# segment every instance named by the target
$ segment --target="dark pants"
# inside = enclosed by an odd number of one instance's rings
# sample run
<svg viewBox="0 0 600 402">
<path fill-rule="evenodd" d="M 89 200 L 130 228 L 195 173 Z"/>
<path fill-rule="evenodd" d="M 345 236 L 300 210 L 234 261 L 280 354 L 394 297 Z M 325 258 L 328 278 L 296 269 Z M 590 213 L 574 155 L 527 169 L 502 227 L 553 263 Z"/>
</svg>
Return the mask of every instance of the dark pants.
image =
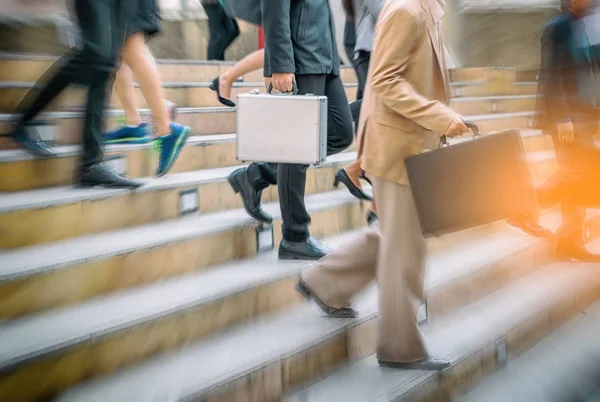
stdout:
<svg viewBox="0 0 600 402">
<path fill-rule="evenodd" d="M 126 26 L 131 0 L 75 0 L 75 12 L 81 28 L 83 47 L 79 50 L 72 49 L 46 72 L 33 90 L 28 93 L 15 112 L 22 115 L 18 125 L 26 125 L 37 115 L 70 84 L 78 84 L 88 88 L 88 93 L 83 132 L 83 141 L 84 147 L 83 166 L 87 167 L 102 161 L 103 157 L 103 138 L 104 108 L 117 65 L 118 53 L 125 38 Z"/>
<path fill-rule="evenodd" d="M 360 116 L 360 111 L 362 103 L 362 100 L 367 79 L 371 52 L 359 51 L 357 56 L 353 61 L 353 66 L 357 75 L 358 82 L 357 99 L 356 101 L 350 104 L 350 108 L 353 120 L 357 126 Z"/>
<path fill-rule="evenodd" d="M 283 223 L 283 238 L 289 241 L 302 241 L 309 237 L 309 226 L 311 219 L 304 204 L 307 165 L 292 164 L 254 163 L 248 167 L 248 177 L 253 187 L 257 190 L 262 190 L 271 185 L 278 185 L 278 189 Z M 327 126 L 328 130 L 327 147 L 328 155 L 332 155 L 340 152 L 349 147 L 353 141 L 352 121 L 342 80 L 338 76 L 328 75 L 296 75 L 299 94 L 311 93 L 317 95 L 326 95 L 328 100 Z"/>
<path fill-rule="evenodd" d="M 598 126 L 596 119 L 587 119 L 582 123 L 575 122 L 575 143 L 567 144 L 558 140 L 556 133 L 553 134 L 557 162 L 559 166 L 559 170 L 537 189 L 538 200 L 541 207 L 545 209 L 561 203 L 562 224 L 558 232 L 558 236 L 561 241 L 583 244 L 583 225 L 586 215 L 586 207 L 600 207 L 600 151 L 595 146 L 593 136 Z"/>
<path fill-rule="evenodd" d="M 210 37 L 207 52 L 207 60 L 225 60 L 225 51 L 230 44 L 236 39 L 240 32 L 239 27 L 235 19 L 231 18 L 219 2 L 205 1 L 202 3 L 208 18 Z"/>
</svg>

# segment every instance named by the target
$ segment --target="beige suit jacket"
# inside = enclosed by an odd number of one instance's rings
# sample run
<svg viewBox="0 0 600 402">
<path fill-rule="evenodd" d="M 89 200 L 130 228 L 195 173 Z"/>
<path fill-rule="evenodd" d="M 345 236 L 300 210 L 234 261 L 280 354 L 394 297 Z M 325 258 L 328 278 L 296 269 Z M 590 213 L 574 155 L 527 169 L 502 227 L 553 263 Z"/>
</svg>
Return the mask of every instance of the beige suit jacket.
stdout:
<svg viewBox="0 0 600 402">
<path fill-rule="evenodd" d="M 440 29 L 435 28 L 429 0 L 388 0 L 376 25 L 369 77 L 363 101 L 358 131 L 359 156 L 363 169 L 376 177 L 404 185 L 409 185 L 404 161 L 406 157 L 438 147 L 440 138 L 458 115 L 446 106 L 450 100 L 449 77 L 446 66 Z"/>
</svg>

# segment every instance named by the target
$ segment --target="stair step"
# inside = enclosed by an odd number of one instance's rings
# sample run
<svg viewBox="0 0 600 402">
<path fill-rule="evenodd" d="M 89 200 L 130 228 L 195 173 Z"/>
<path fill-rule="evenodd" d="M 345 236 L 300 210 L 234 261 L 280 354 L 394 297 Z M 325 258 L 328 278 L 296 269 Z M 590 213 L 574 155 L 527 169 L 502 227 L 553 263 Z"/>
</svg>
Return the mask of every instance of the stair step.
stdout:
<svg viewBox="0 0 600 402">
<path fill-rule="evenodd" d="M 58 401 L 139 401 L 149 402 L 173 398 L 178 400 L 212 398 L 225 401 L 241 400 L 254 401 L 279 400 L 283 392 L 312 378 L 330 371 L 347 359 L 355 359 L 372 350 L 376 319 L 376 295 L 367 293 L 357 304 L 363 314 L 357 319 L 334 320 L 315 315 L 309 306 L 302 306 L 237 327 L 175 353 L 153 359 L 137 367 L 119 372 L 114 375 L 78 386 L 60 397 Z M 559 324 L 566 314 L 590 304 L 597 296 L 597 269 L 578 267 L 574 270 L 559 264 L 533 273 L 424 329 L 432 353 L 450 358 L 454 366 L 443 374 L 448 384 L 470 372 L 480 371 L 485 361 L 487 367 L 493 363 L 493 340 L 507 337 L 509 350 L 518 350 L 551 327 Z M 437 374 L 383 370 L 375 367 L 374 358 L 369 358 L 336 375 L 346 377 L 341 381 L 329 380 L 324 388 L 330 391 L 319 401 L 366 401 L 375 399 L 368 397 L 383 395 L 392 385 L 399 391 L 398 384 L 411 379 L 411 386 L 426 384 L 427 380 L 437 380 Z M 323 395 L 312 390 L 315 400 Z M 573 300 L 567 307 L 563 304 L 565 300 Z"/>
<path fill-rule="evenodd" d="M 511 83 L 503 82 L 491 84 L 481 81 L 479 82 L 470 82 L 454 83 L 451 87 L 451 94 L 453 98 L 472 97 L 502 96 L 537 95 L 537 82 L 519 82 Z"/>
<path fill-rule="evenodd" d="M 450 106 L 453 110 L 462 115 L 474 115 L 496 113 L 515 113 L 525 111 L 535 110 L 537 98 L 537 95 L 517 95 L 513 96 L 491 96 L 471 97 L 453 98 Z"/>
<path fill-rule="evenodd" d="M 534 104 L 532 99 L 496 99 L 492 98 L 487 100 L 473 100 L 469 98 L 453 100 L 452 106 L 460 113 L 467 116 L 472 120 L 477 119 L 483 132 L 495 131 L 510 128 L 517 128 L 524 129 L 533 128 L 533 114 Z M 203 107 L 192 107 L 184 102 L 181 107 L 177 109 L 177 122 L 192 127 L 193 135 L 229 134 L 236 131 L 236 109 L 221 106 Z M 55 141 L 59 144 L 76 144 L 81 142 L 80 135 L 83 115 L 79 112 L 49 112 L 41 114 L 39 120 L 55 121 L 54 131 Z M 123 115 L 121 110 L 113 109 L 108 112 L 107 130 L 112 130 L 118 128 Z M 10 114 L 0 114 L 0 132 L 7 132 L 10 128 L 4 121 L 8 121 Z M 11 142 L 5 140 L 0 143 L 1 147 L 14 146 Z M 145 109 L 141 111 L 143 116 L 150 116 L 149 111 Z M 522 110 L 530 110 L 530 112 L 522 112 Z M 349 97 L 349 101 L 356 98 Z M 175 101 L 172 97 L 167 99 Z M 210 95 L 214 98 L 214 92 Z M 492 110 L 496 107 L 496 113 Z"/>
<path fill-rule="evenodd" d="M 58 157 L 49 159 L 36 159 L 27 152 L 20 150 L 8 150 L 0 151 L 0 191 L 10 192 L 31 190 L 50 187 L 70 185 L 73 181 L 73 175 L 81 153 L 81 147 L 77 145 L 64 145 L 53 147 Z M 204 136 L 190 136 L 170 174 L 239 165 L 240 163 L 236 158 L 236 134 L 231 134 Z M 153 154 L 152 143 L 140 145 L 106 145 L 106 159 L 110 161 L 129 178 L 136 178 L 151 176 L 155 174 L 158 162 L 157 157 Z"/>
<path fill-rule="evenodd" d="M 236 62 L 223 61 L 156 59 L 161 79 L 165 82 L 179 81 L 190 82 L 197 82 L 201 81 L 210 82 L 215 78 L 232 67 Z M 36 82 L 43 73 L 56 61 L 56 57 L 50 56 L 22 54 L 5 54 L 0 55 L 0 81 Z M 341 66 L 340 73 L 345 82 L 357 83 L 356 76 L 352 67 Z M 263 81 L 263 72 L 262 68 L 244 76 L 244 81 Z"/>
<path fill-rule="evenodd" d="M 565 263 L 554 263 L 479 301 L 448 317 L 441 322 L 428 326 L 424 331 L 430 354 L 451 360 L 452 366 L 442 373 L 398 370 L 380 368 L 374 355 L 354 363 L 306 389 L 290 395 L 283 400 L 287 402 L 303 401 L 320 402 L 347 402 L 425 400 L 439 401 L 448 400 L 448 395 L 474 383 L 483 376 L 498 369 L 504 363 L 499 359 L 498 346 L 507 351 L 510 356 L 518 356 L 571 316 L 589 305 L 598 298 L 598 267 L 591 264 L 585 266 Z M 79 400 L 83 396 L 94 402 L 94 396 L 114 391 L 113 396 L 124 395 L 130 386 L 144 374 L 141 368 L 138 375 L 125 376 L 120 380 L 99 381 L 97 386 L 82 386 L 66 396 L 62 401 Z M 487 397 L 478 401 L 488 401 Z"/>
<path fill-rule="evenodd" d="M 3 235 L 0 239 L 0 248 L 15 248 L 68 239 L 89 234 L 114 230 L 172 219 L 188 214 L 216 212 L 243 207 L 240 195 L 234 193 L 226 177 L 239 167 L 229 167 L 172 174 L 159 178 L 139 179 L 146 184 L 135 191 L 124 189 L 85 189 L 69 187 L 60 187 L 7 194 L 0 199 L 0 225 Z M 356 153 L 346 153 L 333 156 L 323 165 L 308 170 L 305 190 L 307 195 L 332 191 L 335 174 L 340 168 L 356 160 Z M 277 187 L 273 186 L 263 192 L 263 202 L 274 202 L 279 200 Z M 183 197 L 190 192 L 190 205 L 182 203 Z"/>
<path fill-rule="evenodd" d="M 297 303 L 301 300 L 292 289 L 300 270 L 310 264 L 305 262 L 279 262 L 271 252 L 247 260 L 226 264 L 163 282 L 98 298 L 73 307 L 54 310 L 8 322 L 0 334 L 0 374 L 0 395 L 25 398 L 25 394 L 19 394 L 21 387 L 13 388 L 11 384 L 30 383 L 39 369 L 54 375 L 38 387 L 25 389 L 29 396 L 46 397 L 67 385 L 91 376 L 106 374 L 144 358 L 187 344 L 230 326 Z M 427 320 L 432 326 L 454 311 L 485 296 L 512 281 L 529 274 L 552 259 L 552 239 L 535 239 L 506 226 L 501 230 L 459 245 L 449 242 L 444 249 L 437 249 L 429 260 L 426 280 Z M 62 376 L 72 359 L 83 358 L 88 363 L 69 370 L 68 380 Z M 335 247 L 351 237 L 351 233 L 333 239 L 328 245 Z M 367 312 L 376 302 L 376 295 L 370 291 Z M 558 223 L 555 214 L 545 218 L 546 223 Z M 230 348 L 246 347 L 231 343 Z M 34 331 L 33 328 L 48 328 L 44 331 Z"/>
<path fill-rule="evenodd" d="M 207 213 L 243 207 L 241 197 L 233 192 L 226 177 L 238 167 L 230 167 L 173 174 L 164 177 L 140 179 L 147 184 L 135 191 L 123 189 L 83 189 L 70 187 L 60 187 L 11 193 L 0 198 L 0 226 L 4 235 L 0 239 L 0 248 L 11 249 L 64 240 L 86 235 L 163 221 L 192 213 Z M 356 160 L 356 153 L 343 153 L 331 157 L 324 165 L 309 169 L 307 174 L 306 195 L 317 194 L 333 190 L 334 174 L 342 167 Z M 532 175 L 534 179 L 546 178 L 557 169 L 553 151 L 542 151 L 530 154 Z M 264 191 L 264 202 L 273 202 L 279 200 L 277 188 L 273 186 Z M 181 203 L 187 193 L 190 200 L 190 205 Z M 188 207 L 195 207 L 191 212 Z"/>
<path fill-rule="evenodd" d="M 507 366 L 465 394 L 455 398 L 455 402 L 507 402 L 530 402 L 597 401 L 600 388 L 599 372 L 600 368 L 600 347 L 598 343 L 598 332 L 600 328 L 600 303 L 596 302 L 524 354 L 509 362 Z M 595 247 L 596 251 L 600 251 L 600 247 Z"/>
<path fill-rule="evenodd" d="M 211 82 L 190 82 L 164 81 L 163 85 L 166 98 L 178 105 L 189 107 L 218 107 L 222 106 L 218 101 L 214 92 L 209 87 Z M 505 84 L 498 88 L 480 83 L 452 83 L 451 86 L 453 98 L 473 97 L 508 96 L 536 95 L 537 83 L 527 83 Z M 36 83 L 30 82 L 6 81 L 0 81 L 0 112 L 11 113 L 29 90 L 33 88 Z M 66 89 L 47 110 L 57 110 L 66 109 L 85 104 L 85 91 L 80 88 Z M 266 89 L 262 80 L 255 82 L 235 82 L 232 88 L 232 98 L 235 99 L 238 94 L 248 92 L 255 88 L 264 93 Z M 351 101 L 356 99 L 357 83 L 344 83 L 347 98 Z M 138 103 L 143 109 L 148 107 L 140 88 L 136 85 L 136 95 Z M 113 93 L 111 99 L 111 107 L 118 108 L 120 104 L 117 95 Z M 530 109 L 534 100 L 530 99 L 529 102 L 518 104 L 524 107 L 528 104 Z M 506 101 L 500 103 L 506 107 Z"/>
<path fill-rule="evenodd" d="M 162 85 L 164 89 L 165 98 L 177 105 L 191 107 L 218 107 L 222 106 L 218 101 L 215 92 L 209 88 L 211 82 L 168 82 L 164 81 Z M 28 92 L 36 85 L 31 82 L 0 82 L 0 112 L 11 113 Z M 58 110 L 71 108 L 85 104 L 86 91 L 82 88 L 69 88 L 60 94 L 56 101 L 51 104 L 47 110 Z M 266 92 L 264 80 L 256 82 L 237 82 L 233 84 L 232 91 L 233 100 L 241 93 L 247 93 L 254 89 L 259 89 L 262 93 Z M 357 83 L 344 83 L 347 98 L 352 100 L 356 99 Z M 136 84 L 135 90 L 137 101 L 140 107 L 147 109 L 148 105 L 139 86 Z M 120 104 L 116 92 L 113 92 L 110 102 L 111 108 L 119 108 Z"/>
<path fill-rule="evenodd" d="M 142 288 L 118 293 L 69 308 L 52 311 L 15 321 L 4 326 L 0 339 L 4 364 L 0 363 L 0 371 L 46 360 L 50 350 L 53 356 L 73 353 L 72 349 L 84 339 L 94 339 L 94 347 L 102 348 L 103 341 L 110 337 L 112 347 L 120 348 L 119 363 L 110 364 L 111 369 L 127 363 L 128 355 L 139 357 L 157 352 L 147 345 L 163 344 L 158 338 L 166 335 L 155 326 L 171 328 L 170 338 L 176 337 L 179 341 L 169 342 L 170 347 L 202 337 L 236 323 L 298 302 L 302 299 L 292 290 L 301 269 L 309 264 L 305 262 L 279 262 L 274 253 L 267 253 L 247 260 L 235 262 Z M 429 262 L 429 273 L 426 283 L 430 321 L 435 316 L 452 310 L 471 301 L 487 291 L 501 286 L 507 281 L 525 274 L 551 259 L 550 242 L 526 237 L 507 228 L 501 233 L 494 233 L 470 243 L 438 251 Z M 124 337 L 120 342 L 131 341 L 131 337 L 144 337 L 143 350 L 122 350 L 115 338 Z M 350 233 L 331 240 L 328 245 L 335 247 L 354 235 Z M 52 322 L 56 331 L 34 332 L 32 328 L 46 328 L 45 322 Z M 485 251 L 477 253 L 467 260 L 464 253 L 478 248 Z M 467 290 L 456 295 L 457 281 Z M 493 265 L 487 262 L 501 260 L 505 263 Z M 503 270 L 503 276 L 493 272 Z M 199 323 L 190 327 L 190 321 Z M 209 320 L 205 317 L 221 317 Z M 55 371 L 59 367 L 47 368 Z"/>
<path fill-rule="evenodd" d="M 77 165 L 81 147 L 72 144 L 54 147 L 57 157 L 49 159 L 37 159 L 23 150 L 0 150 L 0 192 L 12 192 L 32 190 L 72 184 L 74 171 Z M 170 174 L 234 166 L 242 164 L 236 159 L 235 133 L 209 136 L 193 136 L 188 140 Z M 153 153 L 151 143 L 142 145 L 107 145 L 106 150 L 107 158 L 114 166 L 128 177 L 137 178 L 153 176 L 156 170 L 157 158 Z M 553 139 L 536 130 L 521 130 L 525 151 L 530 152 L 548 151 L 553 149 Z M 472 139 L 467 136 L 453 142 L 459 142 Z M 346 152 L 356 152 L 355 143 Z"/>
<path fill-rule="evenodd" d="M 9 318 L 33 311 L 76 301 L 119 288 L 135 286 L 141 283 L 158 280 L 169 276 L 204 268 L 217 264 L 255 255 L 264 242 L 258 243 L 257 223 L 249 217 L 243 209 L 196 215 L 115 231 L 78 237 L 74 239 L 0 252 L 0 300 L 0 318 Z M 364 212 L 360 203 L 345 190 L 306 196 L 306 206 L 312 217 L 311 232 L 317 239 L 365 226 Z M 281 238 L 281 216 L 278 203 L 266 203 L 263 208 L 275 218 L 272 231 L 273 243 L 276 248 Z M 266 228 L 267 234 L 271 232 L 270 228 Z"/>
</svg>

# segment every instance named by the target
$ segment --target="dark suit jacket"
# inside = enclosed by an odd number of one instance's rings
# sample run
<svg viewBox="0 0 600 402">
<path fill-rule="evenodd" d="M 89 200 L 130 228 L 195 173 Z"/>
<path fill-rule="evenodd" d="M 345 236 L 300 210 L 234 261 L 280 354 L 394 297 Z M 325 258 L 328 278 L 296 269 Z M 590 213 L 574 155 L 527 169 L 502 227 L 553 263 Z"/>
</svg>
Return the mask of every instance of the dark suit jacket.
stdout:
<svg viewBox="0 0 600 402">
<path fill-rule="evenodd" d="M 328 0 L 261 0 L 261 5 L 265 38 L 265 57 L 264 76 L 269 77 L 274 73 L 317 74 L 331 74 L 339 75 L 339 66 L 340 62 L 335 39 L 334 23 Z"/>
<path fill-rule="evenodd" d="M 547 132 L 552 132 L 559 123 L 589 118 L 591 114 L 596 113 L 585 100 L 580 97 L 578 86 L 578 74 L 589 74 L 589 63 L 585 60 L 583 66 L 579 60 L 585 59 L 572 44 L 574 37 L 573 23 L 577 20 L 576 16 L 569 12 L 564 12 L 553 19 L 545 26 L 541 42 L 541 63 L 539 77 L 537 113 L 537 127 Z"/>
</svg>

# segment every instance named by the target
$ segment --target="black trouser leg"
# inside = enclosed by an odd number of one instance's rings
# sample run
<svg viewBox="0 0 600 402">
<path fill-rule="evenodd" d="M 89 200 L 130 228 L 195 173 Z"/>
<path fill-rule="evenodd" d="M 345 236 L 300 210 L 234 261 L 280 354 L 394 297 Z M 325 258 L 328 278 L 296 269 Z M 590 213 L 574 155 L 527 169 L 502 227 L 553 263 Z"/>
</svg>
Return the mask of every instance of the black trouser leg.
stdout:
<svg viewBox="0 0 600 402">
<path fill-rule="evenodd" d="M 227 15 L 222 5 L 217 2 L 211 1 L 206 1 L 202 3 L 208 18 L 210 36 L 207 51 L 207 60 L 225 60 L 225 51 L 227 48 L 239 34 L 239 27 L 237 23 L 234 19 Z"/>
<path fill-rule="evenodd" d="M 353 120 L 357 126 L 360 116 L 360 111 L 365 87 L 368 75 L 368 71 L 370 62 L 370 52 L 360 51 L 357 58 L 353 61 L 354 68 L 356 72 L 358 81 L 357 99 L 358 100 L 350 104 L 350 108 Z"/>
<path fill-rule="evenodd" d="M 104 104 L 110 76 L 116 68 L 117 54 L 124 40 L 127 17 L 129 10 L 128 0 L 75 0 L 75 10 L 81 27 L 83 46 L 81 50 L 72 50 L 54 65 L 49 73 L 44 75 L 38 84 L 44 88 L 28 94 L 18 108 L 17 113 L 24 111 L 19 124 L 26 124 L 38 114 L 65 88 L 72 83 L 77 83 L 88 87 L 88 100 L 83 131 L 84 153 L 84 167 L 100 161 L 103 157 L 101 132 L 104 114 Z"/>
<path fill-rule="evenodd" d="M 538 198 L 542 207 L 549 207 L 561 202 L 562 224 L 558 231 L 558 238 L 563 241 L 579 243 L 583 241 L 583 225 L 586 214 L 585 205 L 587 201 L 586 196 L 580 189 L 599 186 L 600 183 L 595 183 L 593 178 L 598 176 L 595 170 L 599 167 L 597 160 L 600 156 L 594 144 L 593 135 L 598 124 L 592 120 L 591 122 L 584 121 L 583 123 L 575 122 L 575 143 L 569 144 L 559 141 L 555 133 L 553 137 L 557 161 L 560 170 L 556 173 L 538 189 Z"/>
<path fill-rule="evenodd" d="M 257 190 L 265 188 L 270 184 L 278 184 L 278 189 L 283 222 L 283 238 L 289 241 L 304 241 L 309 235 L 310 216 L 304 204 L 307 165 L 289 164 L 255 163 L 248 168 L 248 174 L 251 181 Z M 328 155 L 339 153 L 351 145 L 353 138 L 352 124 L 350 112 L 342 81 L 338 76 L 314 75 L 296 75 L 299 94 L 312 93 L 316 95 L 324 95 L 328 97 Z M 274 171 L 277 171 L 276 183 L 274 179 Z"/>
</svg>

